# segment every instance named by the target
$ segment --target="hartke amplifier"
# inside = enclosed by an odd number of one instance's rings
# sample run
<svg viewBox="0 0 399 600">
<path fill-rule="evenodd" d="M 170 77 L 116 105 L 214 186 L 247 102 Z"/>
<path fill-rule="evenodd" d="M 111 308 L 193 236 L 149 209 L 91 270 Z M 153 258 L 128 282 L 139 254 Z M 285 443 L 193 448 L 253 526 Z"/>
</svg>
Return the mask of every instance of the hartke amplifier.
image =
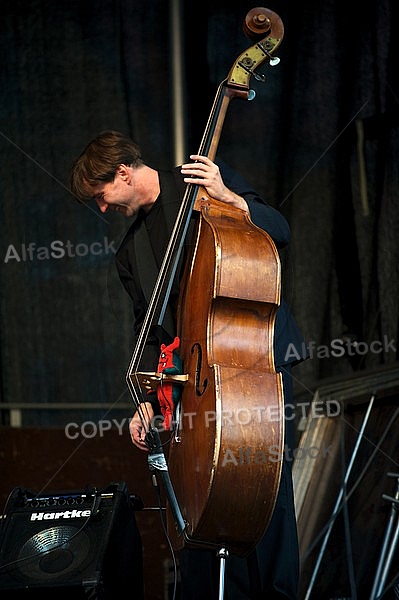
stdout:
<svg viewBox="0 0 399 600">
<path fill-rule="evenodd" d="M 0 537 L 0 596 L 11 600 L 32 597 L 33 592 L 43 600 L 55 597 L 59 600 L 77 600 L 81 598 L 97 600 L 114 600 L 131 588 L 130 597 L 134 600 L 143 598 L 142 548 L 140 535 L 136 524 L 135 511 L 143 508 L 139 496 L 130 496 L 124 481 L 111 484 L 102 490 L 90 489 L 78 492 L 57 492 L 37 495 L 23 488 L 15 488 L 10 495 L 1 524 Z"/>
</svg>

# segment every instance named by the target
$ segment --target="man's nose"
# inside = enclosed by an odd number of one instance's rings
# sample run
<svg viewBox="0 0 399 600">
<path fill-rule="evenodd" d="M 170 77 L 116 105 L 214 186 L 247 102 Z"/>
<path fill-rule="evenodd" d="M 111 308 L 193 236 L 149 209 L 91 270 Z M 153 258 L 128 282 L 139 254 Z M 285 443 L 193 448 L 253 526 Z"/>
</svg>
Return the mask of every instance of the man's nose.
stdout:
<svg viewBox="0 0 399 600">
<path fill-rule="evenodd" d="M 96 199 L 96 202 L 99 208 L 99 209 L 102 213 L 106 213 L 108 209 L 108 205 L 105 200 L 101 199 Z"/>
</svg>

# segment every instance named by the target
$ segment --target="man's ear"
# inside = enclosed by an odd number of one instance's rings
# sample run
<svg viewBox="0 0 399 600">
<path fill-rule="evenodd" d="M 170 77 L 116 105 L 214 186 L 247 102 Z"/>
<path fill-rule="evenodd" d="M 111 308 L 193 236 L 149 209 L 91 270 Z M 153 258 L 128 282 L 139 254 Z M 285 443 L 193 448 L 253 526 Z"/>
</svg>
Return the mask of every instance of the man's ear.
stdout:
<svg viewBox="0 0 399 600">
<path fill-rule="evenodd" d="M 130 182 L 130 174 L 129 170 L 127 166 L 123 164 L 120 164 L 117 169 L 116 174 L 120 176 L 122 179 L 128 183 Z"/>
</svg>

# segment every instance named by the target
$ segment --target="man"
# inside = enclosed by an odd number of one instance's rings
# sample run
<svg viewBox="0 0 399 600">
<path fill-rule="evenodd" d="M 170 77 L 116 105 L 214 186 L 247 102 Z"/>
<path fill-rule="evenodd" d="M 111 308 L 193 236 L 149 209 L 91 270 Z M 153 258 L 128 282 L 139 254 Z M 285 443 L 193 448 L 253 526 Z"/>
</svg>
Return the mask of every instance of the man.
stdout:
<svg viewBox="0 0 399 600">
<path fill-rule="evenodd" d="M 138 336 L 147 311 L 149 298 L 165 253 L 176 216 L 187 184 L 202 185 L 212 198 L 248 212 L 253 222 L 269 233 L 279 249 L 289 242 L 290 230 L 284 217 L 261 198 L 244 180 L 225 165 L 218 165 L 204 156 L 190 155 L 191 162 L 169 171 L 160 171 L 144 163 L 138 145 L 120 132 L 106 131 L 89 143 L 73 166 L 70 179 L 71 192 L 83 203 L 94 199 L 101 212 L 116 211 L 126 217 L 134 218 L 117 252 L 116 263 L 120 278 L 133 302 L 134 320 L 134 332 Z M 227 561 L 225 600 L 245 600 L 259 598 L 296 600 L 299 571 L 298 548 L 290 463 L 284 459 L 280 487 L 272 519 L 265 535 L 253 553 L 247 558 L 229 557 Z M 218 560 L 211 551 L 184 550 L 179 554 L 182 600 L 218 599 Z M 283 300 L 277 314 L 275 329 L 274 349 L 276 368 L 282 372 L 285 403 L 292 405 L 292 382 L 290 372 L 294 359 L 288 349 L 295 347 L 301 356 L 303 339 L 286 304 Z M 156 371 L 161 344 L 171 342 L 175 335 L 175 322 L 179 289 L 179 270 L 174 280 L 169 300 L 173 321 L 153 328 L 147 342 L 141 365 L 143 371 Z M 142 422 L 142 412 L 133 416 L 130 426 L 132 441 L 139 449 L 148 450 L 145 438 L 148 422 Z M 294 443 L 293 419 L 287 422 L 285 443 L 292 448 Z M 152 401 L 144 403 L 148 421 L 160 410 L 158 405 Z M 155 266 L 153 270 L 148 266 L 152 262 Z"/>
</svg>

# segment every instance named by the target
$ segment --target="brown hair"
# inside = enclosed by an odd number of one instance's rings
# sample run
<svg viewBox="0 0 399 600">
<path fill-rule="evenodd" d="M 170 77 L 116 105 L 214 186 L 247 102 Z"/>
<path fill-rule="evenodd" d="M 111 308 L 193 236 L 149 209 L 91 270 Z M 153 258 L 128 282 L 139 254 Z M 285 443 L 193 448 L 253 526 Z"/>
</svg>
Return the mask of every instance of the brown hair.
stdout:
<svg viewBox="0 0 399 600">
<path fill-rule="evenodd" d="M 144 164 L 139 146 L 128 137 L 117 131 L 109 130 L 101 133 L 93 140 L 88 144 L 72 166 L 69 179 L 69 188 L 71 192 L 79 202 L 87 202 L 93 198 L 93 194 L 91 188 L 103 182 L 110 182 L 114 180 L 117 169 L 122 164 L 134 167 L 138 167 Z"/>
</svg>

